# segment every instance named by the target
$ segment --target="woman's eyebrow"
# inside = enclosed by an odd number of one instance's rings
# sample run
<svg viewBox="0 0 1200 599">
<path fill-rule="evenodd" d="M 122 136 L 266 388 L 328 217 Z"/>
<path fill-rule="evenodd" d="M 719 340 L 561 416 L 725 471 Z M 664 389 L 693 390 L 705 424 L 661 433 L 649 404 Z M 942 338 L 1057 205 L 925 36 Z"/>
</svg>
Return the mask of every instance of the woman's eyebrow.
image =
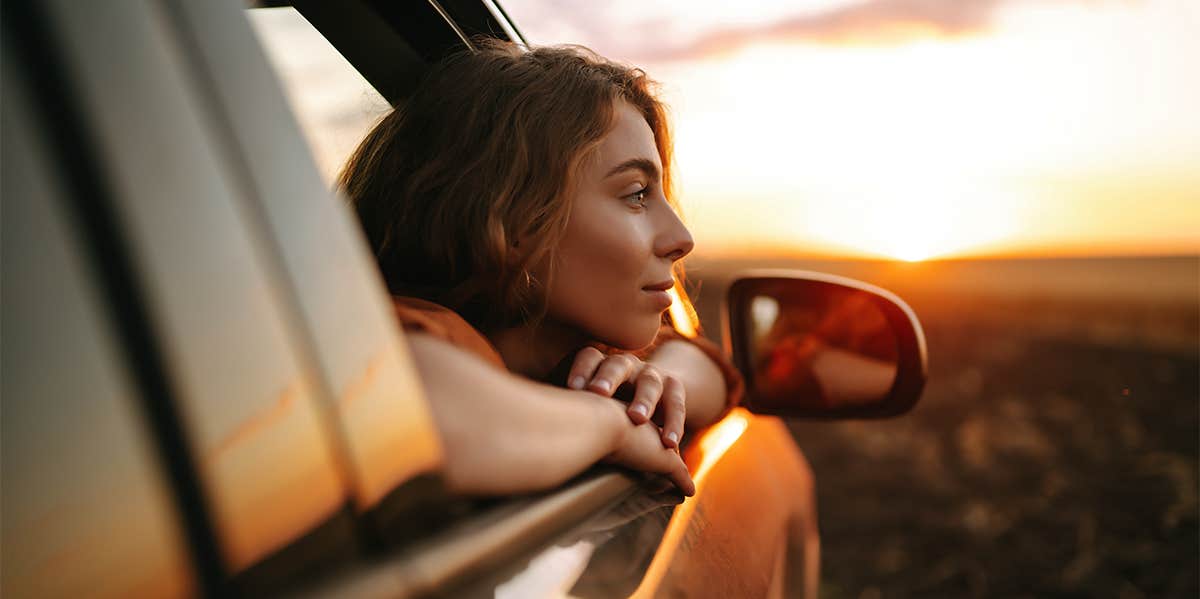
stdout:
<svg viewBox="0 0 1200 599">
<path fill-rule="evenodd" d="M 603 177 L 607 178 L 628 170 L 639 170 L 646 174 L 650 179 L 657 180 L 659 176 L 659 170 L 656 164 L 651 160 L 644 158 L 634 158 L 623 162 L 613 168 Z"/>
</svg>

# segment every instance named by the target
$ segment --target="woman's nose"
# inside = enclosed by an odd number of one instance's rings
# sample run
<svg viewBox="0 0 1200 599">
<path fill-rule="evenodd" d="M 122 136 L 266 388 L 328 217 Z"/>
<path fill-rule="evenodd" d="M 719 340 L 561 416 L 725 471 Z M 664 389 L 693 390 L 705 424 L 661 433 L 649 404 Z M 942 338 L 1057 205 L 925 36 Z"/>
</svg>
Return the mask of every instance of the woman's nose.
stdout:
<svg viewBox="0 0 1200 599">
<path fill-rule="evenodd" d="M 667 214 L 659 234 L 656 238 L 656 244 L 655 251 L 656 255 L 667 258 L 673 262 L 682 258 L 691 252 L 695 244 L 690 232 L 680 219 L 674 209 L 664 210 Z"/>
</svg>

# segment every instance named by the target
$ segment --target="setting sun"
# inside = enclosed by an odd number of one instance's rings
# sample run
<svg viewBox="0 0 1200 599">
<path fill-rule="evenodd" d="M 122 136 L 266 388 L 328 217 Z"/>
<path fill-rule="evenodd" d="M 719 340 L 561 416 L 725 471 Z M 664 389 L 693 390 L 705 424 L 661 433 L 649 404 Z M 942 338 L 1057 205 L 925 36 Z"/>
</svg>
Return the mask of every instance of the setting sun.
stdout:
<svg viewBox="0 0 1200 599">
<path fill-rule="evenodd" d="M 1020 199 L 987 189 L 974 189 L 965 182 L 946 181 L 932 175 L 926 179 L 915 180 L 898 177 L 877 187 L 827 193 L 831 207 L 810 212 L 807 237 L 816 243 L 845 247 L 864 254 L 881 256 L 913 262 L 980 247 L 1013 234 L 1016 228 L 1016 216 L 1020 211 Z"/>
</svg>

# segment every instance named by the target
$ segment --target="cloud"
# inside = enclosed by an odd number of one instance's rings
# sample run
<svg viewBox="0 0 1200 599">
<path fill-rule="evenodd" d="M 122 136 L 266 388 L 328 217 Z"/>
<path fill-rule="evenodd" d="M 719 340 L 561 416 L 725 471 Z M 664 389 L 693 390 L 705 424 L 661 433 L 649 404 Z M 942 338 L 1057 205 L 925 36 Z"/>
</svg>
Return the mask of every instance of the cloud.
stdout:
<svg viewBox="0 0 1200 599">
<path fill-rule="evenodd" d="M 733 50 L 752 42 L 771 41 L 804 41 L 822 43 L 901 43 L 919 38 L 970 35 L 986 29 L 997 6 L 1004 4 L 1004 0 L 875 0 L 823 12 L 786 19 L 760 27 L 723 29 L 711 32 L 689 46 L 676 48 L 675 53 L 683 57 L 717 54 Z"/>
<path fill-rule="evenodd" d="M 555 15 L 552 38 L 558 41 L 572 40 L 588 45 L 607 55 L 639 63 L 665 62 L 698 59 L 729 53 L 754 43 L 783 42 L 840 45 L 891 45 L 931 38 L 967 36 L 986 31 L 999 11 L 1005 6 L 1031 0 L 870 0 L 835 3 L 825 10 L 786 14 L 755 23 L 731 25 L 700 19 L 686 11 L 676 12 L 682 18 L 670 19 L 665 15 L 601 9 L 602 3 L 569 4 L 560 0 L 511 0 L 522 8 L 540 5 L 540 15 Z"/>
</svg>

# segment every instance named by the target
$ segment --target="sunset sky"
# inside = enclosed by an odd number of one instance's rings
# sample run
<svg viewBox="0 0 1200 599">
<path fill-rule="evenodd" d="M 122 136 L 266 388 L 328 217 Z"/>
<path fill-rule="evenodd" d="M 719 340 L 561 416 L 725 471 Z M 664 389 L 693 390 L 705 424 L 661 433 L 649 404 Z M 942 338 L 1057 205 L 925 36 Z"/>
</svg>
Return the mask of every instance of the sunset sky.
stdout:
<svg viewBox="0 0 1200 599">
<path fill-rule="evenodd" d="M 976 255 L 1200 253 L 1200 4 L 1189 0 L 1061 1 L 809 0 L 742 2 L 506 0 L 503 5 L 531 44 L 582 43 L 609 57 L 640 66 L 661 83 L 674 120 L 681 199 L 701 253 L 716 254 L 764 250 L 917 259 Z M 294 100 L 307 130 L 327 132 L 313 140 L 321 168 L 330 175 L 385 106 L 351 76 L 337 75 L 327 52 L 296 53 L 294 42 L 307 34 L 292 15 L 259 13 L 253 19 L 274 61 L 284 64 L 286 85 L 293 91 L 320 81 L 328 96 Z"/>
</svg>

